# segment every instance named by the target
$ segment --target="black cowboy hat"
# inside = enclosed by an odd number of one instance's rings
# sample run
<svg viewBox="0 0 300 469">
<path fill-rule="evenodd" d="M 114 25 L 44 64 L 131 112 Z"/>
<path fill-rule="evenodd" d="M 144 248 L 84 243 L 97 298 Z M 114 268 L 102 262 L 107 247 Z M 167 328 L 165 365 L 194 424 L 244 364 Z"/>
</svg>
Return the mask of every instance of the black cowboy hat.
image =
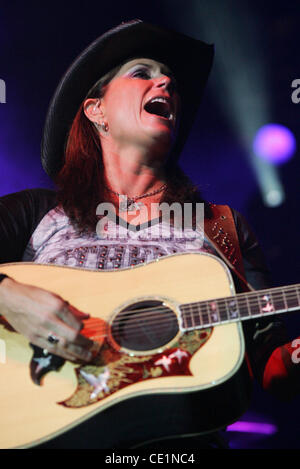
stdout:
<svg viewBox="0 0 300 469">
<path fill-rule="evenodd" d="M 42 165 L 48 176 L 55 177 L 63 165 L 66 140 L 72 123 L 79 108 L 89 91 L 100 78 L 117 66 L 133 58 L 144 57 L 156 60 L 167 65 L 175 76 L 182 104 L 181 115 L 177 138 L 172 152 L 173 158 L 178 158 L 195 118 L 201 97 L 211 68 L 214 51 L 213 46 L 184 35 L 180 33 L 145 23 L 140 20 L 134 20 L 122 24 L 108 31 L 98 38 L 83 51 L 71 65 L 61 80 L 50 103 L 45 124 L 42 142 Z"/>
</svg>

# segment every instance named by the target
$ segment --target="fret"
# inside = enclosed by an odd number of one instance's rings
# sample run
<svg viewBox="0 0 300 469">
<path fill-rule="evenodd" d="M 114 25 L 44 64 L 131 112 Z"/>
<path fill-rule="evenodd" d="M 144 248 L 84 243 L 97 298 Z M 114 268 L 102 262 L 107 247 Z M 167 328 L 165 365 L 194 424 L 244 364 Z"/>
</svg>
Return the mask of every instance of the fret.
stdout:
<svg viewBox="0 0 300 469">
<path fill-rule="evenodd" d="M 249 316 L 256 316 L 261 314 L 261 310 L 258 293 L 251 292 L 248 296 Z"/>
<path fill-rule="evenodd" d="M 270 292 L 270 295 L 274 309 L 274 312 L 284 311 L 288 309 L 285 299 L 285 297 L 283 294 L 282 290 L 274 290 Z"/>
<path fill-rule="evenodd" d="M 286 298 L 284 289 L 282 289 L 282 297 L 284 302 L 284 306 L 285 310 L 288 310 L 288 306 Z"/>
<path fill-rule="evenodd" d="M 208 307 L 208 304 L 205 300 L 205 302 L 201 302 L 200 305 L 201 317 L 201 321 L 202 325 L 209 325 L 210 323 L 209 311 Z"/>
<path fill-rule="evenodd" d="M 239 312 L 240 319 L 248 317 L 250 315 L 248 306 L 247 299 L 246 295 L 239 295 L 235 298 L 237 298 L 237 304 Z"/>
<path fill-rule="evenodd" d="M 292 286 L 283 289 L 283 292 L 286 304 L 288 309 L 295 309 L 299 307 L 300 303 L 298 296 L 297 287 L 298 286 Z"/>
<path fill-rule="evenodd" d="M 274 305 L 273 307 L 271 296 L 267 293 L 269 292 L 264 292 L 264 294 L 262 294 L 258 295 L 258 297 L 260 308 L 260 315 L 269 314 L 273 312 L 274 312 Z"/>
<path fill-rule="evenodd" d="M 219 299 L 218 301 L 217 299 L 218 305 L 219 314 L 220 320 L 221 322 L 225 322 L 229 320 L 226 304 L 226 299 Z"/>
<path fill-rule="evenodd" d="M 244 300 L 245 298 L 245 304 L 247 308 L 247 314 L 248 312 L 247 316 L 251 316 L 250 302 L 249 301 L 248 295 L 245 295 Z"/>
<path fill-rule="evenodd" d="M 210 320 L 211 323 L 219 323 L 220 321 L 218 308 L 218 304 L 216 300 L 212 300 L 214 301 L 208 301 L 208 308 Z"/>
<path fill-rule="evenodd" d="M 193 316 L 192 305 L 190 304 L 186 304 L 185 306 L 184 304 L 183 319 L 183 325 L 186 329 L 194 327 L 194 321 Z"/>
<path fill-rule="evenodd" d="M 201 314 L 200 310 L 199 303 L 195 303 L 191 304 L 191 311 L 193 326 L 192 326 L 193 328 L 201 326 Z"/>
<path fill-rule="evenodd" d="M 299 288 L 300 288 L 299 284 L 294 286 L 296 293 L 298 301 L 298 305 L 296 306 L 300 306 L 300 292 Z"/>
<path fill-rule="evenodd" d="M 237 320 L 239 317 L 239 311 L 238 306 L 236 300 L 232 298 L 229 298 L 225 300 L 226 307 L 227 309 L 228 319 L 231 320 Z"/>
</svg>

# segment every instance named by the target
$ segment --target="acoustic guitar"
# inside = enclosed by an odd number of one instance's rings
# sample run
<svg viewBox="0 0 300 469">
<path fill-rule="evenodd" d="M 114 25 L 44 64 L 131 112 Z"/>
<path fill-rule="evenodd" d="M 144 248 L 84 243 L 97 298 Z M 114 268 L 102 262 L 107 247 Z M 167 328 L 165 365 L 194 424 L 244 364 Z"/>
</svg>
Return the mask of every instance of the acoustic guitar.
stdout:
<svg viewBox="0 0 300 469">
<path fill-rule="evenodd" d="M 299 309 L 299 285 L 235 295 L 233 280 L 227 266 L 219 259 L 208 253 L 169 255 L 146 265 L 106 272 L 31 263 L 1 264 L 1 271 L 17 280 L 55 292 L 79 309 L 92 315 L 84 324 L 83 334 L 93 339 L 98 345 L 98 351 L 90 364 L 71 363 L 29 344 L 27 339 L 13 330 L 2 317 L 0 324 L 0 342 L 2 362 L 0 366 L 0 448 L 24 448 L 36 446 L 52 440 L 61 444 L 65 435 L 75 431 L 73 441 L 82 441 L 90 431 L 97 435 L 100 447 L 113 447 L 116 441 L 125 447 L 130 443 L 185 434 L 202 434 L 221 428 L 237 419 L 247 408 L 250 395 L 250 379 L 245 360 L 245 349 L 241 321 Z"/>
</svg>

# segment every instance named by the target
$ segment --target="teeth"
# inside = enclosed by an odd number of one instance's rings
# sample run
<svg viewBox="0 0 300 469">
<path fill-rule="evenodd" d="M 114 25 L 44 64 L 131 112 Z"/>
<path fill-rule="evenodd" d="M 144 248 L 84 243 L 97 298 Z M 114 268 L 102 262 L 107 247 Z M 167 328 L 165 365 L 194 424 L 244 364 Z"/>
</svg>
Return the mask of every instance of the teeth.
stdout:
<svg viewBox="0 0 300 469">
<path fill-rule="evenodd" d="M 156 97 L 158 98 L 154 98 L 150 101 L 151 103 L 158 102 L 167 103 L 167 100 L 165 98 L 161 97 Z"/>
<path fill-rule="evenodd" d="M 167 119 L 172 120 L 174 119 L 174 115 L 171 112 L 171 108 L 169 100 L 163 97 L 153 97 L 146 105 L 146 109 L 148 105 L 151 105 L 155 103 L 162 103 L 166 105 L 168 110 L 166 115 L 165 116 Z"/>
</svg>

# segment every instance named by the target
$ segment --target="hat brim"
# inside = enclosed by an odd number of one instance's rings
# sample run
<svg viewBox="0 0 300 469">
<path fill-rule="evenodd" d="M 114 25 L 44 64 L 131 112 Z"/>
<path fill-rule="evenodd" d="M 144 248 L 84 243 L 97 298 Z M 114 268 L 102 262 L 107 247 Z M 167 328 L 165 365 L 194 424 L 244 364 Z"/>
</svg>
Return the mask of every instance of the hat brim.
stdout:
<svg viewBox="0 0 300 469">
<path fill-rule="evenodd" d="M 164 29 L 138 20 L 134 20 L 120 25 L 110 30 L 98 38 L 79 55 L 69 68 L 61 80 L 50 103 L 45 123 L 42 141 L 41 154 L 43 168 L 50 177 L 55 177 L 62 167 L 64 162 L 65 145 L 70 128 L 79 108 L 89 91 L 100 78 L 117 66 L 133 58 L 142 57 L 154 59 L 168 66 L 175 76 L 181 100 L 181 114 L 177 137 L 172 153 L 174 158 L 178 158 L 193 124 L 205 85 L 212 65 L 214 50 L 213 46 L 171 30 Z"/>
</svg>

